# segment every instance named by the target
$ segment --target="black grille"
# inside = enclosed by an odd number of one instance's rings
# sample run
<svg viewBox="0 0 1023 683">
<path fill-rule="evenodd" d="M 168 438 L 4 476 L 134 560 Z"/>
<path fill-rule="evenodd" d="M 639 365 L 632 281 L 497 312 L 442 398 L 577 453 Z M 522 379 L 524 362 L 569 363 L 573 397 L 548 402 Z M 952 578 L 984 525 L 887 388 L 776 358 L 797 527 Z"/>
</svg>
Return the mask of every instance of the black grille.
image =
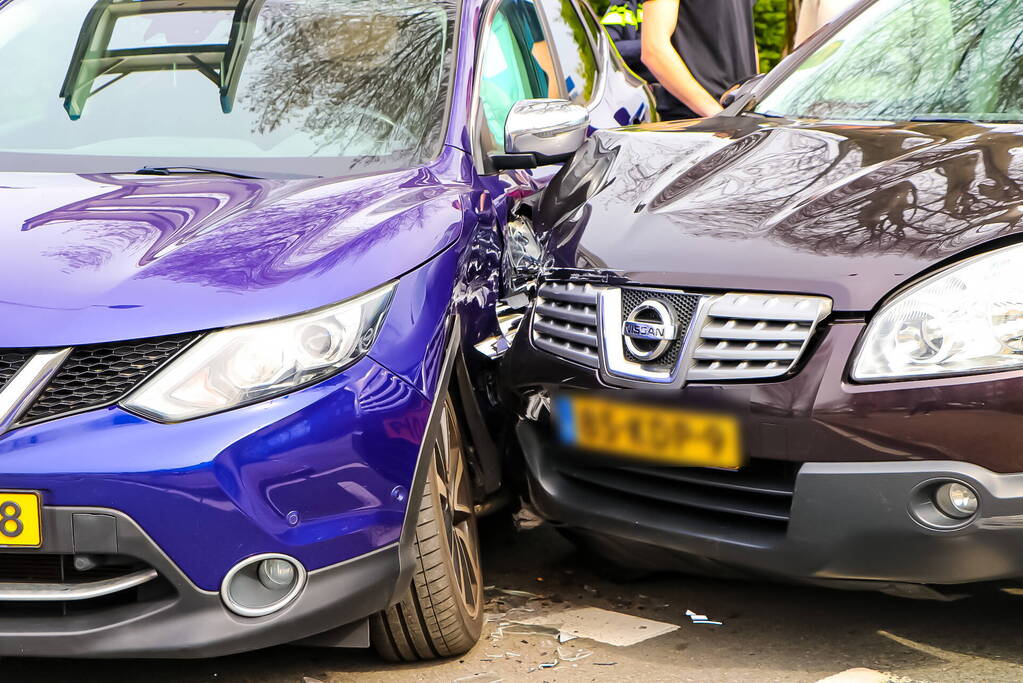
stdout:
<svg viewBox="0 0 1023 683">
<path fill-rule="evenodd" d="M 196 335 L 180 335 L 169 337 L 76 347 L 47 386 L 18 423 L 26 424 L 110 404 L 122 397 L 165 363 L 194 339 Z M 13 375 L 32 355 L 34 351 L 20 349 L 0 351 L 0 386 L 6 384 Z"/>
<path fill-rule="evenodd" d="M 659 467 L 596 467 L 567 459 L 558 465 L 562 474 L 582 485 L 626 499 L 658 517 L 673 517 L 685 519 L 699 517 L 709 521 L 784 532 L 788 524 L 799 463 L 756 459 L 737 471 L 701 468 Z"/>
<path fill-rule="evenodd" d="M 674 312 L 677 326 L 680 332 L 679 337 L 668 349 L 665 354 L 653 362 L 643 361 L 636 357 L 626 348 L 624 350 L 626 358 L 631 361 L 658 368 L 675 368 L 685 342 L 685 335 L 696 312 L 700 300 L 699 296 L 687 294 L 675 294 L 664 292 L 635 289 L 622 289 L 622 313 L 625 318 L 638 306 L 646 300 L 655 300 L 662 303 Z"/>
<path fill-rule="evenodd" d="M 4 351 L 0 353 L 0 390 L 4 387 L 16 373 L 25 362 L 31 357 L 32 353 L 25 351 Z"/>
<path fill-rule="evenodd" d="M 120 398 L 153 372 L 192 340 L 191 334 L 171 337 L 110 344 L 78 347 L 72 352 L 59 371 L 23 418 L 21 422 L 31 422 L 63 414 L 106 405 Z"/>
</svg>

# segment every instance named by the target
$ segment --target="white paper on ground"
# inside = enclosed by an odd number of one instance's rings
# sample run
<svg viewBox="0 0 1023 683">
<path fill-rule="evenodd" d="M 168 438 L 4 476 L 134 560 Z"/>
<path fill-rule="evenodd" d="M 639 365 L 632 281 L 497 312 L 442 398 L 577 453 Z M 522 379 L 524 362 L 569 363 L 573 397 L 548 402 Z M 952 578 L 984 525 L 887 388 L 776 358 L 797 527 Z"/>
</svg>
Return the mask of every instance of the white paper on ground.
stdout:
<svg viewBox="0 0 1023 683">
<path fill-rule="evenodd" d="M 570 609 L 519 621 L 521 623 L 557 627 L 563 635 L 585 638 L 616 646 L 629 646 L 678 630 L 678 625 L 643 618 L 593 607 Z"/>
<path fill-rule="evenodd" d="M 847 670 L 829 677 L 819 680 L 818 683 L 896 683 L 899 681 L 905 681 L 908 683 L 908 679 L 894 677 L 871 669 L 863 668 L 856 668 Z"/>
</svg>

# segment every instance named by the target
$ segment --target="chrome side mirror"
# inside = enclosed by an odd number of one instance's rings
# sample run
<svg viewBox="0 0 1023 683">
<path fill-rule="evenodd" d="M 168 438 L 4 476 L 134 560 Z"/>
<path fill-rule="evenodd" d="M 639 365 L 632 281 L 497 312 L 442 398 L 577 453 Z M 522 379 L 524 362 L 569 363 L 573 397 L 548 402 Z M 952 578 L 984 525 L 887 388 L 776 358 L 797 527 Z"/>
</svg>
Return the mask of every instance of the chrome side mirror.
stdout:
<svg viewBox="0 0 1023 683">
<path fill-rule="evenodd" d="M 492 155 L 492 160 L 496 168 L 528 168 L 567 161 L 586 140 L 589 129 L 589 115 L 586 109 L 567 100 L 553 99 L 527 99 L 516 102 L 506 119 L 505 128 L 505 154 Z"/>
</svg>

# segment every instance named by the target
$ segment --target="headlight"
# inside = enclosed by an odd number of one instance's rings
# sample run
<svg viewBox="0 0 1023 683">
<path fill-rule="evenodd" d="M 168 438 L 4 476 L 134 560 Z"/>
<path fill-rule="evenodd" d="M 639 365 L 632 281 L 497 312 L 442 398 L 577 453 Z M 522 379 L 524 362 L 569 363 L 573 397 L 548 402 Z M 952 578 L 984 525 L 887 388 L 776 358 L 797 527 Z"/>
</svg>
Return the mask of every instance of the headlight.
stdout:
<svg viewBox="0 0 1023 683">
<path fill-rule="evenodd" d="M 287 393 L 299 387 L 326 378 L 366 355 L 378 334 L 394 288 L 393 283 L 346 302 L 293 317 L 221 330 L 207 334 L 127 397 L 121 405 L 128 410 L 161 422 L 178 422 L 234 408 Z"/>
<path fill-rule="evenodd" d="M 927 278 L 897 296 L 882 309 L 869 325 L 853 367 L 852 378 L 862 381 L 961 374 L 1023 368 L 1023 281 L 1019 274 L 1023 265 L 1023 244 L 971 258 Z"/>
<path fill-rule="evenodd" d="M 540 271 L 542 254 L 542 250 L 530 225 L 522 219 L 516 219 L 506 223 L 503 231 L 505 246 L 502 259 L 503 298 L 507 299 L 517 294 L 527 292 L 535 282 Z"/>
</svg>

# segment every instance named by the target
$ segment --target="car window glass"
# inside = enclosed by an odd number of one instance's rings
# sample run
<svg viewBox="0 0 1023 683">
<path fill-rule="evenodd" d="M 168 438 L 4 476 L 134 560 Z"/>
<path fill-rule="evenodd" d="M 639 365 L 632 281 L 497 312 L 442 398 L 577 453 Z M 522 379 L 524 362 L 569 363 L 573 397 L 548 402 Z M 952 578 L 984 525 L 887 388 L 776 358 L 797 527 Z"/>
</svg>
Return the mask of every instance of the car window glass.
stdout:
<svg viewBox="0 0 1023 683">
<path fill-rule="evenodd" d="M 585 104 L 590 100 L 597 80 L 597 58 L 586 29 L 571 0 L 547 0 L 542 4 L 548 18 L 548 24 L 565 80 L 565 90 L 572 101 L 578 104 Z"/>
<path fill-rule="evenodd" d="M 513 105 L 521 99 L 557 97 L 556 79 L 553 61 L 532 0 L 506 0 L 497 12 L 484 40 L 484 48 L 481 66 L 480 96 L 488 137 L 488 151 L 503 149 L 505 121 Z"/>
<path fill-rule="evenodd" d="M 764 99 L 757 111 L 802 118 L 904 120 L 918 117 L 957 118 L 987 121 L 1018 121 L 1023 119 L 1023 38 L 1020 33 L 1019 17 L 1023 14 L 1023 0 L 879 0 L 824 44 Z"/>
</svg>

